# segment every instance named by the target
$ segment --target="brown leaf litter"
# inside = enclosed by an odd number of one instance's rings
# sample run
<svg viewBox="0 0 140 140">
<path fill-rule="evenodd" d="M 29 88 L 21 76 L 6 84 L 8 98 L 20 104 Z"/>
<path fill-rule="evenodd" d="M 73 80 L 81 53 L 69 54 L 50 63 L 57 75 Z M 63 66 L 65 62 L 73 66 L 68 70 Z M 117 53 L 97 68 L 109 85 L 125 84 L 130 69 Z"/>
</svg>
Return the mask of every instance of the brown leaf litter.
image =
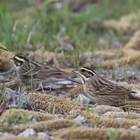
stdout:
<svg viewBox="0 0 140 140">
<path fill-rule="evenodd" d="M 75 102 L 68 99 L 66 99 L 49 95 L 37 93 L 30 93 L 29 95 L 29 99 L 31 103 L 32 108 L 39 110 L 45 110 L 50 112 L 51 113 L 59 114 L 63 114 L 67 113 L 68 115 L 72 110 L 77 111 L 81 110 L 83 112 L 87 108 Z M 99 115 L 113 110 L 119 112 L 117 113 L 122 112 L 122 108 L 126 110 L 133 110 L 133 107 L 135 111 L 137 109 L 139 112 L 140 102 L 138 101 L 132 101 L 125 105 L 120 107 L 120 108 L 108 106 L 96 106 L 98 107 L 93 110 L 94 114 L 99 114 Z"/>
<path fill-rule="evenodd" d="M 13 119 L 18 115 L 20 114 L 18 113 L 28 116 L 32 114 L 34 118 L 38 121 L 45 121 L 50 120 L 55 118 L 53 115 L 45 113 L 38 112 L 32 111 L 21 109 L 8 109 L 10 110 L 6 110 L 0 117 L 0 123 L 6 122 L 8 117 L 10 117 L 10 119 Z"/>
<path fill-rule="evenodd" d="M 86 120 L 93 124 L 96 124 L 98 126 L 110 127 L 117 128 L 121 128 L 119 127 L 124 128 L 128 128 L 134 125 L 138 125 L 139 123 L 139 121 L 138 120 L 124 119 L 120 119 L 106 118 L 93 113 L 89 113 L 82 111 L 84 112 L 80 112 L 82 116 L 83 116 L 87 119 Z"/>
<path fill-rule="evenodd" d="M 84 107 L 73 101 L 66 99 L 49 95 L 38 93 L 29 93 L 29 100 L 30 98 L 32 108 L 36 110 L 45 110 L 49 112 L 50 113 L 32 111 L 21 109 L 9 109 L 4 112 L 0 117 L 0 121 L 1 131 L 8 131 L 14 134 L 16 134 L 23 131 L 28 128 L 32 128 L 37 132 L 47 131 L 51 131 L 51 134 L 56 138 L 64 138 L 66 139 L 77 138 L 81 139 L 88 138 L 94 137 L 98 139 L 107 139 L 108 137 L 107 133 L 110 131 L 109 127 L 117 128 L 118 134 L 117 138 L 120 139 L 129 138 L 134 139 L 140 136 L 138 128 L 137 131 L 132 132 L 134 131 L 126 130 L 129 128 L 134 125 L 139 127 L 139 114 L 131 112 L 129 114 L 130 118 L 127 118 L 127 113 L 129 112 L 123 112 L 123 110 L 116 107 L 104 106 L 97 106 L 97 108 L 94 108 L 89 111 L 86 110 L 86 107 Z M 96 126 L 97 127 L 103 127 L 101 128 L 84 128 L 80 122 L 73 121 L 69 116 L 73 116 L 73 117 L 77 116 L 80 115 L 84 117 L 86 121 L 87 122 Z M 21 121 L 19 121 L 23 119 L 19 116 L 22 115 L 27 116 L 32 115 L 32 118 L 29 122 L 25 124 Z M 64 114 L 64 109 L 68 119 L 59 119 L 57 115 L 52 115 L 52 113 L 59 114 Z M 113 112 L 117 111 L 118 115 L 112 117 L 108 116 L 103 116 L 108 112 Z M 36 124 L 32 122 L 32 119 L 36 120 Z M 15 120 L 17 118 L 17 122 L 9 121 L 11 120 Z M 19 140 L 23 140 L 20 137 L 19 138 Z M 119 118 L 120 115 L 123 118 Z"/>
<path fill-rule="evenodd" d="M 0 139 L 3 140 L 43 140 L 40 138 L 31 136 L 27 137 L 19 136 L 6 136 Z"/>
<path fill-rule="evenodd" d="M 19 126 L 19 124 L 9 128 L 10 130 L 11 131 L 15 133 L 19 132 L 18 133 L 23 131 L 24 130 L 28 128 L 32 128 L 37 132 L 46 131 L 50 130 L 48 131 L 55 130 L 65 128 L 71 127 L 72 126 L 76 126 L 76 127 L 80 124 L 76 122 L 71 120 L 61 119 L 54 119 L 54 120 L 39 122 L 38 122 L 34 124 L 30 124 L 24 125 L 26 124 L 20 124 Z"/>
<path fill-rule="evenodd" d="M 48 114 L 36 112 L 20 109 L 10 109 L 12 110 L 8 110 L 4 113 L 2 115 L 0 118 L 0 121 L 1 131 L 9 131 L 13 133 L 18 133 L 28 128 L 32 128 L 37 132 L 48 130 L 50 130 L 64 128 L 70 127 L 74 125 L 75 127 L 79 125 L 80 123 L 71 120 L 65 119 L 59 119 L 56 117 L 54 117 L 50 114 Z M 21 113 L 27 116 L 29 115 L 33 115 L 33 118 L 37 120 L 37 122 L 36 123 L 32 123 L 28 122 L 28 124 L 21 123 L 15 124 L 17 123 L 16 121 L 14 125 L 13 123 L 12 125 L 8 123 L 8 118 L 10 118 L 10 120 L 17 118 L 21 119 L 19 115 Z"/>
<path fill-rule="evenodd" d="M 117 30 L 122 33 L 125 33 L 129 31 L 133 31 L 139 28 L 140 26 L 139 18 L 140 16 L 140 9 L 139 11 L 131 13 L 127 15 L 125 15 L 119 18 L 121 19 L 117 20 L 112 19 L 108 20 L 105 20 L 103 24 L 105 25 L 103 26 L 111 27 Z"/>
<path fill-rule="evenodd" d="M 93 139 L 103 140 L 107 140 L 109 139 L 108 132 L 112 131 L 114 130 L 103 128 L 99 129 L 101 128 L 76 128 L 74 129 L 69 129 L 64 131 L 60 134 L 59 132 L 54 134 L 54 136 L 57 140 L 58 138 L 61 139 L 68 139 L 66 140 L 73 139 L 91 139 L 95 138 Z M 140 136 L 140 130 L 135 131 L 133 132 L 129 130 L 121 129 L 116 129 L 117 132 L 118 130 L 118 135 L 116 137 L 117 140 L 138 140 Z"/>
<path fill-rule="evenodd" d="M 85 111 L 83 111 L 87 109 L 86 108 L 73 101 L 72 101 L 65 99 L 65 100 L 62 98 L 49 95 L 42 94 L 38 93 L 30 93 L 29 96 L 29 100 L 30 98 L 32 108 L 37 109 L 43 110 L 47 110 L 51 113 L 60 114 L 65 113 L 69 114 L 72 111 L 76 111 L 77 113 L 82 115 L 90 121 L 90 118 L 96 122 L 96 121 L 101 123 L 102 124 L 108 125 L 111 126 L 111 125 L 115 127 L 119 126 L 119 125 L 123 126 L 123 125 L 127 127 L 131 125 L 137 124 L 139 122 L 137 121 L 132 122 L 128 119 L 129 120 L 118 120 L 112 119 L 112 124 L 110 124 L 110 119 L 102 117 L 99 113 L 97 115 L 97 110 L 96 108 L 94 113 L 88 113 Z M 116 111 L 120 111 L 121 112 L 122 110 L 115 107 L 113 107 L 112 110 Z M 106 106 L 104 109 L 104 111 L 106 107 L 106 111 L 111 111 L 111 108 Z M 139 117 L 132 113 L 135 118 Z M 140 104 L 140 102 L 137 102 L 137 105 Z M 59 106 L 57 111 L 57 108 L 56 107 Z M 62 110 L 59 109 L 61 108 Z M 105 122 L 104 120 L 105 118 Z M 131 105 L 130 106 L 131 108 Z M 119 112 L 118 113 L 119 115 Z M 109 121 L 106 121 L 107 120 Z"/>
<path fill-rule="evenodd" d="M 99 105 L 93 109 L 93 113 L 97 114 L 102 115 L 107 112 L 110 112 L 115 111 L 119 113 L 124 111 L 123 110 L 123 109 L 116 107 L 109 106 L 105 105 Z"/>
<path fill-rule="evenodd" d="M 66 99 L 50 95 L 43 94 L 37 93 L 29 93 L 29 98 L 31 102 L 31 106 L 36 109 L 47 110 L 50 112 L 58 114 L 59 113 L 61 114 L 68 113 L 72 110 L 76 110 L 78 109 L 83 110 L 86 108 L 83 106 L 79 105 L 79 104 L 68 99 Z"/>
<path fill-rule="evenodd" d="M 118 53 L 119 51 L 123 56 L 117 59 L 116 58 L 114 59 L 107 60 L 103 62 L 100 64 L 102 68 L 103 67 L 108 68 L 112 68 L 117 65 L 122 66 L 126 65 L 127 64 L 135 64 L 139 66 L 140 66 L 140 51 L 138 51 L 140 44 L 140 30 L 137 30 L 131 38 L 126 44 L 126 45 L 118 50 L 119 49 L 114 50 L 116 49 L 111 50 L 109 49 L 110 50 L 97 51 L 97 54 L 95 50 L 95 55 L 100 56 L 100 57 L 112 53 L 112 55 L 116 56 Z M 111 53 L 108 53 L 109 52 Z"/>
<path fill-rule="evenodd" d="M 45 61 L 47 62 L 45 63 L 54 62 L 54 60 L 56 56 L 54 52 L 50 52 L 42 49 L 38 49 L 40 50 L 37 50 L 33 52 L 28 52 L 29 56 L 29 58 L 31 58 L 33 60 L 37 59 L 41 59 L 41 61 Z"/>
<path fill-rule="evenodd" d="M 126 119 L 124 118 L 129 119 L 135 119 L 140 120 L 140 114 L 132 112 L 133 113 L 127 112 L 120 112 L 118 113 L 117 111 L 113 111 L 111 112 L 107 112 L 103 114 L 103 117 L 111 118 L 115 118 L 118 119 L 116 118 L 121 119 Z"/>
</svg>

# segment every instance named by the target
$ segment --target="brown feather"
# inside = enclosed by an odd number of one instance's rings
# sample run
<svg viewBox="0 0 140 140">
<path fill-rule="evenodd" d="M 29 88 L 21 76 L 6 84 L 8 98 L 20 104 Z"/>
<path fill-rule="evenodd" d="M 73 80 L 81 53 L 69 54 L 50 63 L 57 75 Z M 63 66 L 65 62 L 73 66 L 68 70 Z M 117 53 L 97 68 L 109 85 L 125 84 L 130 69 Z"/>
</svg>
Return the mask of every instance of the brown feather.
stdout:
<svg viewBox="0 0 140 140">
<path fill-rule="evenodd" d="M 128 101 L 132 101 L 136 100 L 140 101 L 140 97 L 133 95 L 137 92 L 126 89 L 126 88 L 113 83 L 110 81 L 104 78 L 99 76 L 94 72 L 92 74 L 92 71 L 90 69 L 86 71 L 87 68 L 84 69 L 83 68 L 81 72 L 79 69 L 79 73 L 77 71 L 76 73 L 80 76 L 82 75 L 78 74 L 80 73 L 84 74 L 85 78 L 88 75 L 88 78 L 90 79 L 85 80 L 85 82 L 83 84 L 83 88 L 85 92 L 86 95 L 94 102 L 98 104 L 110 105 L 115 106 L 123 105 L 124 104 Z M 89 77 L 89 74 L 85 74 L 87 73 L 86 72 L 91 74 L 93 75 Z"/>
</svg>

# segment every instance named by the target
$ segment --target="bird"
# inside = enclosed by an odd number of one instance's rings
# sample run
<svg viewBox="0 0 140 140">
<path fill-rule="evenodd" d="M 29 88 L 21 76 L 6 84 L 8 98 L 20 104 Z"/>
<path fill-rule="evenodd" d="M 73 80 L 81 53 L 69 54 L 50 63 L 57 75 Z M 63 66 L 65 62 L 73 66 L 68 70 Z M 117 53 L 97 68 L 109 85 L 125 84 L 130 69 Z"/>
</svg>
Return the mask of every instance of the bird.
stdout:
<svg viewBox="0 0 140 140">
<path fill-rule="evenodd" d="M 77 74 L 80 78 L 82 83 L 85 95 L 91 99 L 95 104 L 100 105 L 120 106 L 126 104 L 130 101 L 140 101 L 140 97 L 133 95 L 137 93 L 136 92 L 119 85 L 116 84 L 107 79 L 104 78 L 100 76 L 94 71 L 91 69 L 87 67 L 83 67 L 78 69 L 73 70 L 73 72 Z"/>
<path fill-rule="evenodd" d="M 31 60 L 23 54 L 16 54 L 15 56 L 11 58 L 12 61 L 16 70 L 17 76 L 17 78 L 21 84 L 26 85 L 32 85 L 33 87 L 37 87 L 41 84 L 43 84 L 44 88 L 46 86 L 51 88 L 53 84 L 57 84 L 57 87 L 63 85 L 67 86 L 68 84 L 72 85 L 72 79 L 70 80 L 68 80 L 70 78 L 66 77 L 67 74 L 63 71 L 58 68 L 51 66 L 47 65 L 43 63 Z M 64 80 L 65 78 L 66 80 Z"/>
</svg>

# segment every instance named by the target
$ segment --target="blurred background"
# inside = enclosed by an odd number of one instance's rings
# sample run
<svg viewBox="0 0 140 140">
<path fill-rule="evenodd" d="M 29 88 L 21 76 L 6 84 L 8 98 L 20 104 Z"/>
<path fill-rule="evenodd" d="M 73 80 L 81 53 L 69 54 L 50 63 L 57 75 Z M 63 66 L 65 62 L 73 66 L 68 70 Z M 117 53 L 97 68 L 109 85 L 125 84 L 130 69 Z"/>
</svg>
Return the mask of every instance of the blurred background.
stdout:
<svg viewBox="0 0 140 140">
<path fill-rule="evenodd" d="M 64 53 L 67 58 L 69 55 L 71 60 L 73 55 L 75 62 L 73 65 L 82 65 L 82 63 L 76 59 L 76 55 L 80 53 L 91 52 L 94 57 L 94 50 L 101 50 L 108 49 L 121 48 L 130 38 L 133 34 L 135 30 L 139 28 L 139 26 L 133 29 L 130 27 L 134 25 L 129 25 L 129 28 L 114 28 L 119 25 L 110 26 L 106 26 L 105 21 L 111 19 L 115 20 L 119 20 L 121 16 L 133 13 L 139 14 L 140 2 L 139 0 L 101 0 L 37 0 L 1 0 L 0 5 L 0 42 L 10 50 L 15 52 L 17 51 L 24 52 L 35 51 L 42 48 L 48 51 L 52 51 L 56 50 L 60 46 L 66 46 L 61 49 L 67 50 Z M 130 22 L 124 21 L 124 23 L 125 24 Z M 139 18 L 137 19 L 138 23 L 139 23 Z M 86 59 L 86 53 L 84 59 Z"/>
</svg>

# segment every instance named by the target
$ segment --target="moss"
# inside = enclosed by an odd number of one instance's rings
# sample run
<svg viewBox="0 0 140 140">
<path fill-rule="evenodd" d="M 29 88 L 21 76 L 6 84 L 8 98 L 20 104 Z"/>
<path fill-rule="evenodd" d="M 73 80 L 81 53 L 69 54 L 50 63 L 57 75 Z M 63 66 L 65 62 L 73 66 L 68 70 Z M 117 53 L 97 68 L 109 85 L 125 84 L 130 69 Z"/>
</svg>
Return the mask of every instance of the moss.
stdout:
<svg viewBox="0 0 140 140">
<path fill-rule="evenodd" d="M 91 139 L 95 138 L 93 139 L 107 140 L 109 139 L 108 134 L 109 131 L 111 131 L 111 129 L 101 128 L 103 129 L 97 128 L 75 128 L 77 129 L 72 129 L 66 130 L 62 132 L 61 131 L 61 135 L 60 132 L 58 132 L 54 133 L 54 137 L 56 138 L 71 139 Z M 114 131 L 118 131 L 118 136 L 115 138 L 118 140 L 122 140 L 123 138 L 123 140 L 127 139 L 128 140 L 133 140 L 131 139 L 136 140 L 139 136 L 140 138 L 140 130 L 134 132 L 129 130 L 121 129 L 117 129 Z"/>
<path fill-rule="evenodd" d="M 12 133 L 17 133 L 21 132 L 26 129 L 29 128 L 33 128 L 36 132 L 47 131 L 55 130 L 69 127 L 73 126 L 77 127 L 79 124 L 80 126 L 80 124 L 74 121 L 65 119 L 53 119 L 55 120 L 50 120 L 46 121 L 38 122 L 34 124 L 30 124 L 24 125 L 25 124 L 18 125 L 14 125 L 14 126 L 10 128 L 10 131 L 14 132 Z"/>
<path fill-rule="evenodd" d="M 41 138 L 33 137 L 28 137 L 14 136 L 8 136 L 0 139 L 3 140 L 43 140 Z"/>
<path fill-rule="evenodd" d="M 72 110 L 74 109 L 74 110 L 78 109 L 83 110 L 86 108 L 82 106 L 77 103 L 70 100 L 54 96 L 50 95 L 43 94 L 37 93 L 29 93 L 29 98 L 31 101 L 31 106 L 36 109 L 40 109 L 48 111 L 49 113 L 53 113 L 52 112 L 56 114 L 60 113 L 63 114 L 68 113 Z"/>
<path fill-rule="evenodd" d="M 82 111 L 81 114 L 82 115 L 90 122 L 94 124 L 97 124 L 99 127 L 99 125 L 107 127 L 120 128 L 120 127 L 127 128 L 128 128 L 134 125 L 138 125 L 139 120 L 138 122 L 138 120 L 124 119 L 122 119 L 118 120 L 120 119 L 107 118 L 109 117 L 105 118 L 104 116 L 100 116 L 96 114 L 90 113 L 88 113 L 84 111 Z"/>
</svg>

